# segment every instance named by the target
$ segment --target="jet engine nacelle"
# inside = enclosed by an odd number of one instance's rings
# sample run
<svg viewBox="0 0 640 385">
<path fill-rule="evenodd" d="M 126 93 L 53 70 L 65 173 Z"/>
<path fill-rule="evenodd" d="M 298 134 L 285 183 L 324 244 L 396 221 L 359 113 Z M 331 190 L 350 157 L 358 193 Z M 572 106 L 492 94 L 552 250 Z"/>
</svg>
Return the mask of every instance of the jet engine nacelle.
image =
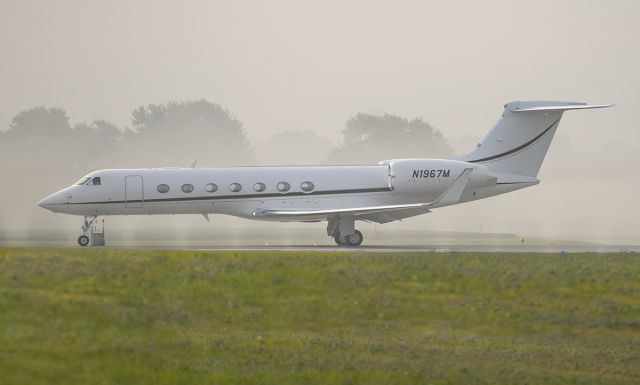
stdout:
<svg viewBox="0 0 640 385">
<path fill-rule="evenodd" d="M 401 159 L 382 162 L 389 165 L 389 170 L 390 184 L 395 192 L 402 194 L 423 195 L 437 196 L 447 189 L 466 168 L 473 168 L 467 187 L 486 186 L 491 186 L 496 184 L 496 178 L 489 175 L 487 168 L 484 166 L 456 160 L 414 159 Z"/>
</svg>

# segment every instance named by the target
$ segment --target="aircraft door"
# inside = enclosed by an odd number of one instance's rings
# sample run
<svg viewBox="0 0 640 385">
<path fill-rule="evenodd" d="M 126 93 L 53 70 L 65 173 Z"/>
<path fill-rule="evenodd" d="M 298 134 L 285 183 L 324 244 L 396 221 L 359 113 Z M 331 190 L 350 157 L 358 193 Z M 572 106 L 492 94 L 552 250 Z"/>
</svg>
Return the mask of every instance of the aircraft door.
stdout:
<svg viewBox="0 0 640 385">
<path fill-rule="evenodd" d="M 130 175 L 125 177 L 125 207 L 130 208 L 138 208 L 143 207 L 143 180 L 142 176 L 138 175 Z"/>
</svg>

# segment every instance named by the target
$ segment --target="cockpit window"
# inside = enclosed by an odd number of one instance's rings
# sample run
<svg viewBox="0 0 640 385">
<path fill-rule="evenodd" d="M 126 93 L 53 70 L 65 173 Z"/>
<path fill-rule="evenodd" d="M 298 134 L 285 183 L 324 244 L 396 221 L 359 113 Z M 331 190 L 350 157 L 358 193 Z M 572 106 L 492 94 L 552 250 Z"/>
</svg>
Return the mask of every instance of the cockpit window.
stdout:
<svg viewBox="0 0 640 385">
<path fill-rule="evenodd" d="M 83 178 L 79 180 L 76 184 L 77 185 L 82 185 L 84 184 L 92 178 L 87 177 L 83 177 Z"/>
<path fill-rule="evenodd" d="M 87 185 L 101 185 L 101 178 L 99 177 L 92 177 L 94 178 L 90 178 L 89 183 L 88 181 Z"/>
</svg>

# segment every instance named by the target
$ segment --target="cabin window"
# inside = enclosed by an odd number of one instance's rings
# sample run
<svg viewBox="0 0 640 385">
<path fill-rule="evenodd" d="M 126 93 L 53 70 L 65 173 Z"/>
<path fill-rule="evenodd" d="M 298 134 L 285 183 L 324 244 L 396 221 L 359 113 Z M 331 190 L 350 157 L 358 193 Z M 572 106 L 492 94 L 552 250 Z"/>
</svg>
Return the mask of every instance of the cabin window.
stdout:
<svg viewBox="0 0 640 385">
<path fill-rule="evenodd" d="M 194 188 L 194 186 L 190 184 L 184 184 L 181 186 L 181 190 L 185 193 L 189 193 L 193 192 Z"/>
<path fill-rule="evenodd" d="M 284 182 L 279 182 L 276 187 L 278 191 L 283 192 L 283 193 L 289 191 L 290 189 L 290 184 L 286 182 L 282 181 Z"/>
<path fill-rule="evenodd" d="M 218 186 L 214 183 L 210 183 L 205 186 L 205 190 L 210 193 L 213 193 L 217 191 L 218 190 Z"/>
<path fill-rule="evenodd" d="M 304 181 L 300 186 L 301 190 L 305 192 L 309 192 L 313 191 L 315 187 L 313 183 L 309 181 Z"/>
<path fill-rule="evenodd" d="M 266 185 L 263 183 L 255 183 L 253 187 L 253 189 L 257 192 L 262 192 L 266 190 Z"/>
<path fill-rule="evenodd" d="M 157 187 L 157 191 L 160 193 L 165 193 L 169 192 L 170 188 L 167 184 L 159 184 Z"/>
<path fill-rule="evenodd" d="M 229 190 L 232 192 L 239 192 L 243 189 L 242 188 L 241 184 L 237 183 L 233 183 L 229 185 Z"/>
<path fill-rule="evenodd" d="M 101 185 L 101 178 L 99 177 L 92 177 L 87 183 L 87 185 Z"/>
</svg>

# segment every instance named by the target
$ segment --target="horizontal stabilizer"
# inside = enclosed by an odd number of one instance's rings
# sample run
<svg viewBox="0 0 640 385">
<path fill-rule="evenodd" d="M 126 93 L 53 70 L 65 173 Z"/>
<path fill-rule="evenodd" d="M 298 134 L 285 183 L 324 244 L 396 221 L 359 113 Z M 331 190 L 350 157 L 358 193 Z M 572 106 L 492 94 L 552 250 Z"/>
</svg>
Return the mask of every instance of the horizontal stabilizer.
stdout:
<svg viewBox="0 0 640 385">
<path fill-rule="evenodd" d="M 605 104 L 595 105 L 591 105 L 584 103 L 578 104 L 556 105 L 544 106 L 540 106 L 524 108 L 516 108 L 511 110 L 511 112 L 516 112 L 551 111 L 561 111 L 574 110 L 589 109 L 606 108 L 611 107 L 614 105 Z"/>
</svg>

